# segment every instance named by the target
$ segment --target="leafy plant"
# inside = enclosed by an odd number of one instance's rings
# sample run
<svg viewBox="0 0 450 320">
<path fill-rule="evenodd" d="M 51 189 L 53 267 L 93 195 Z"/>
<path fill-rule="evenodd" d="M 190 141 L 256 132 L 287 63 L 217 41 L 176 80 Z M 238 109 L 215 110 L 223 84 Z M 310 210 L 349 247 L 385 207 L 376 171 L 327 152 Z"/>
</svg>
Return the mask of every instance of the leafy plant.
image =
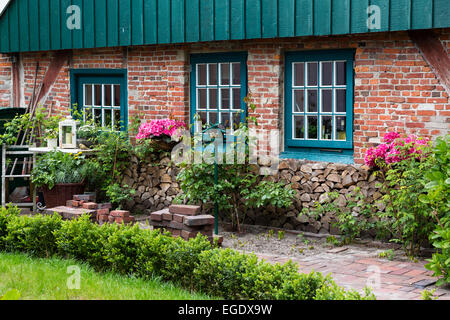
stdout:
<svg viewBox="0 0 450 320">
<path fill-rule="evenodd" d="M 381 258 L 387 258 L 387 259 L 392 261 L 394 259 L 395 255 L 395 254 L 394 250 L 390 249 L 379 253 L 378 256 Z"/>
<path fill-rule="evenodd" d="M 108 198 L 111 202 L 114 205 L 119 209 L 121 209 L 125 201 L 129 200 L 133 197 L 136 192 L 134 189 L 130 189 L 128 185 L 124 185 L 122 186 L 117 183 L 110 185 L 105 188 L 106 194 Z"/>
<path fill-rule="evenodd" d="M 8 291 L 2 296 L 0 296 L 0 300 L 6 301 L 10 301 L 19 300 L 21 296 L 21 294 L 18 290 L 14 289 L 12 289 Z"/>
</svg>

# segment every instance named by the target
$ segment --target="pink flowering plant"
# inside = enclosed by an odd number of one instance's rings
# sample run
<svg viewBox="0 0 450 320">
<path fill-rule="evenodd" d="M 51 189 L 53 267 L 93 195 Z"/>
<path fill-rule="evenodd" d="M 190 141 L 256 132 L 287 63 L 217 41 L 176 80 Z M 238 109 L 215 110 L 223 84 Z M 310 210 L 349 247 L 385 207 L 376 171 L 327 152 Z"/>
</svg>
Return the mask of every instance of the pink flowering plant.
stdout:
<svg viewBox="0 0 450 320">
<path fill-rule="evenodd" d="M 179 141 L 181 134 L 181 130 L 186 129 L 186 125 L 183 121 L 179 121 L 171 119 L 157 119 L 152 121 L 149 123 L 145 123 L 140 126 L 139 131 L 136 137 L 137 140 L 147 139 L 168 138 L 172 141 Z"/>
<path fill-rule="evenodd" d="M 419 137 L 415 135 L 410 135 L 406 137 L 402 137 L 398 132 L 390 132 L 384 136 L 384 143 L 380 144 L 379 146 L 370 148 L 366 153 L 365 160 L 366 165 L 373 168 L 383 168 L 389 165 L 395 164 L 408 159 L 414 159 L 419 160 L 423 157 L 427 156 L 427 151 L 430 147 L 430 142 L 429 138 Z"/>
</svg>

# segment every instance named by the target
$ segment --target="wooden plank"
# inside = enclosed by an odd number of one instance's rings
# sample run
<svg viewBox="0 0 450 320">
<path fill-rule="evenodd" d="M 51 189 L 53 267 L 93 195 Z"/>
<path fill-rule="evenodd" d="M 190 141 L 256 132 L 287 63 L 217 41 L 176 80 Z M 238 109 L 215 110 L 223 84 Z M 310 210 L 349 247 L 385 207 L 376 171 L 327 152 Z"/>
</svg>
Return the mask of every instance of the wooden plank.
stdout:
<svg viewBox="0 0 450 320">
<path fill-rule="evenodd" d="M 396 18 L 395 19 L 391 19 L 390 24 L 390 31 L 406 30 L 410 28 L 411 24 L 411 0 L 396 0 L 391 2 L 391 16 Z"/>
<path fill-rule="evenodd" d="M 5 36 L 0 37 L 0 48 L 1 52 L 6 52 L 10 51 L 9 40 L 10 40 L 9 23 L 9 11 L 7 11 L 0 20 L 0 34 L 4 34 Z"/>
<path fill-rule="evenodd" d="M 245 30 L 246 30 L 245 34 L 247 39 L 261 38 L 261 24 L 262 26 L 261 17 L 261 0 L 246 0 L 245 14 Z"/>
<path fill-rule="evenodd" d="M 332 0 L 332 15 L 331 28 L 332 34 L 348 34 L 350 31 L 350 0 Z"/>
<path fill-rule="evenodd" d="M 119 13 L 118 15 L 119 5 L 118 0 L 107 0 L 107 46 L 118 46 L 119 44 Z"/>
<path fill-rule="evenodd" d="M 447 0 L 434 0 L 434 6 L 433 23 L 433 27 L 436 28 L 448 28 L 450 23 L 450 2 Z"/>
<path fill-rule="evenodd" d="M 185 11 L 184 0 L 172 0 L 171 19 L 171 23 L 172 37 L 171 41 L 174 43 L 181 43 L 185 41 Z"/>
<path fill-rule="evenodd" d="M 443 45 L 439 38 L 439 36 L 434 33 L 433 30 L 410 30 L 409 34 L 411 38 L 416 44 L 420 50 L 423 56 L 430 66 L 433 71 L 440 80 L 447 92 L 447 94 L 450 94 L 450 58 L 445 47 Z"/>
<path fill-rule="evenodd" d="M 262 22 L 262 38 L 273 38 L 277 37 L 278 33 L 278 0 L 261 0 Z"/>
<path fill-rule="evenodd" d="M 231 25 L 230 24 L 231 32 L 231 36 L 230 34 L 231 39 L 245 39 L 245 19 L 244 15 L 245 11 L 245 0 L 230 0 L 230 7 L 231 11 L 230 15 Z"/>
<path fill-rule="evenodd" d="M 364 33 L 368 32 L 368 25 L 367 27 L 368 15 L 367 10 L 369 6 L 369 0 L 351 0 L 351 22 L 350 29 L 352 33 Z"/>
<path fill-rule="evenodd" d="M 331 0 L 323 0 L 319 1 L 315 1 L 314 8 L 314 35 L 326 35 L 331 34 Z"/>
<path fill-rule="evenodd" d="M 230 39 L 230 24 L 229 26 L 230 18 L 230 2 L 227 0 L 215 0 L 215 40 L 226 40 Z"/>
<path fill-rule="evenodd" d="M 147 44 L 153 44 L 157 43 L 157 0 L 144 0 L 144 42 Z"/>
<path fill-rule="evenodd" d="M 74 5 L 78 6 L 81 10 L 81 17 L 82 15 L 81 22 L 81 29 L 74 29 L 72 30 L 72 34 L 73 48 L 83 48 L 84 46 L 83 36 L 84 32 L 83 30 L 84 28 L 84 14 L 83 1 L 81 0 L 72 0 L 72 5 Z"/>
<path fill-rule="evenodd" d="M 58 0 L 50 0 L 50 15 L 51 35 L 50 33 L 51 41 L 51 47 L 53 50 L 57 50 L 61 49 L 61 14 L 60 16 L 61 10 L 60 6 L 62 1 Z"/>
<path fill-rule="evenodd" d="M 411 26 L 412 29 L 422 29 L 431 28 L 433 25 L 433 0 L 412 0 L 411 9 L 412 10 L 411 17 L 412 17 Z"/>
<path fill-rule="evenodd" d="M 94 0 L 95 5 L 94 9 L 95 11 L 95 47 L 106 47 L 107 45 L 107 0 Z"/>
<path fill-rule="evenodd" d="M 214 2 L 210 0 L 200 0 L 200 41 L 210 41 L 214 40 Z"/>
<path fill-rule="evenodd" d="M 28 51 L 30 46 L 30 35 L 28 15 L 28 0 L 23 0 L 21 1 L 16 1 L 18 4 L 19 29 L 20 35 L 19 42 L 19 46 L 21 51 Z"/>
<path fill-rule="evenodd" d="M 377 6 L 380 10 L 380 21 L 379 28 L 370 29 L 369 31 L 373 32 L 388 31 L 389 31 L 390 11 L 390 0 L 370 0 L 370 5 L 373 6 Z M 370 14 L 367 15 L 370 17 Z"/>
<path fill-rule="evenodd" d="M 61 0 L 61 6 L 60 10 L 61 20 L 61 48 L 64 49 L 68 49 L 72 48 L 72 31 L 68 28 L 67 24 L 67 20 L 69 17 L 68 13 L 67 15 L 67 10 L 71 5 L 71 0 Z"/>
<path fill-rule="evenodd" d="M 131 0 L 119 0 L 119 45 L 124 46 L 126 46 L 131 44 L 131 29 L 130 25 L 131 13 Z"/>
<path fill-rule="evenodd" d="M 295 21 L 294 17 L 295 7 L 295 0 L 279 0 L 278 19 L 278 32 L 280 37 L 293 37 L 295 34 Z"/>
<path fill-rule="evenodd" d="M 50 12 L 49 1 L 47 0 L 42 0 L 44 1 L 39 1 L 39 15 L 40 13 L 39 23 L 40 29 L 39 27 L 40 39 L 40 50 L 50 50 Z"/>
<path fill-rule="evenodd" d="M 132 0 L 131 3 L 131 22 L 130 20 L 131 26 L 131 43 L 134 45 L 140 45 L 144 43 L 144 22 L 143 9 L 144 5 L 143 4 L 143 0 Z"/>
<path fill-rule="evenodd" d="M 83 0 L 83 21 L 82 25 L 84 41 L 84 48 L 91 48 L 95 47 L 95 24 L 94 3 L 92 0 Z"/>
<path fill-rule="evenodd" d="M 313 30 L 313 0 L 296 0 L 295 21 L 295 36 L 301 36 L 312 35 L 314 31 Z"/>
<path fill-rule="evenodd" d="M 199 41 L 200 37 L 200 11 L 200 7 L 199 0 L 187 0 L 186 9 L 186 42 L 195 42 Z"/>
<path fill-rule="evenodd" d="M 170 13 L 171 9 L 170 0 L 158 0 L 158 43 L 170 43 L 171 41 L 171 29 L 170 31 L 171 24 L 171 20 Z"/>
</svg>

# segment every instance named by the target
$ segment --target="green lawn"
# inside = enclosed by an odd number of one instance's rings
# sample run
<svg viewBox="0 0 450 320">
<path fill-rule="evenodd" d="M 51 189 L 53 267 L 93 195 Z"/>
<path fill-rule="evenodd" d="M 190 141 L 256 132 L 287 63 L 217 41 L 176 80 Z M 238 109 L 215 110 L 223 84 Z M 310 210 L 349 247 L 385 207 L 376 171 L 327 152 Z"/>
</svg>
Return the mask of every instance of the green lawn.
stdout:
<svg viewBox="0 0 450 320">
<path fill-rule="evenodd" d="M 0 253 L 0 296 L 13 289 L 19 290 L 22 299 L 29 300 L 203 300 L 211 298 L 200 294 L 192 294 L 187 291 L 158 280 L 145 280 L 127 277 L 112 273 L 98 273 L 88 266 L 75 261 L 54 258 L 48 259 L 36 259 L 20 254 L 14 254 Z M 70 290 L 67 285 L 68 278 L 72 276 L 73 272 L 68 273 L 68 266 L 78 266 L 80 270 L 80 290 Z"/>
</svg>

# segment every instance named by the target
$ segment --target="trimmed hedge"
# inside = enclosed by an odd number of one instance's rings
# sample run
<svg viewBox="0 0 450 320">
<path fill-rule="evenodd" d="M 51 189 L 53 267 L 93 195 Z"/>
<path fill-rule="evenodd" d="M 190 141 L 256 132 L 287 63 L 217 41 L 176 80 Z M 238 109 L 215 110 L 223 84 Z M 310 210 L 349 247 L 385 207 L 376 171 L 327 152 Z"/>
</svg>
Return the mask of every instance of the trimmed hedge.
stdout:
<svg viewBox="0 0 450 320">
<path fill-rule="evenodd" d="M 240 253 L 234 250 L 213 248 L 206 237 L 200 235 L 188 242 L 178 238 L 173 238 L 169 233 L 163 234 L 158 231 L 141 230 L 138 226 L 122 226 L 106 224 L 102 226 L 91 223 L 87 215 L 75 220 L 63 221 L 58 215 L 50 216 L 38 215 L 34 217 L 19 216 L 17 207 L 0 208 L 0 251 L 24 252 L 34 256 L 47 257 L 55 255 L 65 258 L 71 258 L 86 262 L 99 271 L 112 270 L 119 273 L 146 278 L 157 276 L 167 281 L 172 281 L 186 288 L 227 299 L 250 299 L 267 300 L 271 299 L 294 300 L 367 300 L 376 298 L 368 291 L 364 296 L 353 290 L 347 291 L 336 285 L 331 278 L 323 276 L 319 273 L 299 274 L 296 265 L 291 262 L 273 265 L 263 261 L 259 261 L 255 255 Z"/>
</svg>

